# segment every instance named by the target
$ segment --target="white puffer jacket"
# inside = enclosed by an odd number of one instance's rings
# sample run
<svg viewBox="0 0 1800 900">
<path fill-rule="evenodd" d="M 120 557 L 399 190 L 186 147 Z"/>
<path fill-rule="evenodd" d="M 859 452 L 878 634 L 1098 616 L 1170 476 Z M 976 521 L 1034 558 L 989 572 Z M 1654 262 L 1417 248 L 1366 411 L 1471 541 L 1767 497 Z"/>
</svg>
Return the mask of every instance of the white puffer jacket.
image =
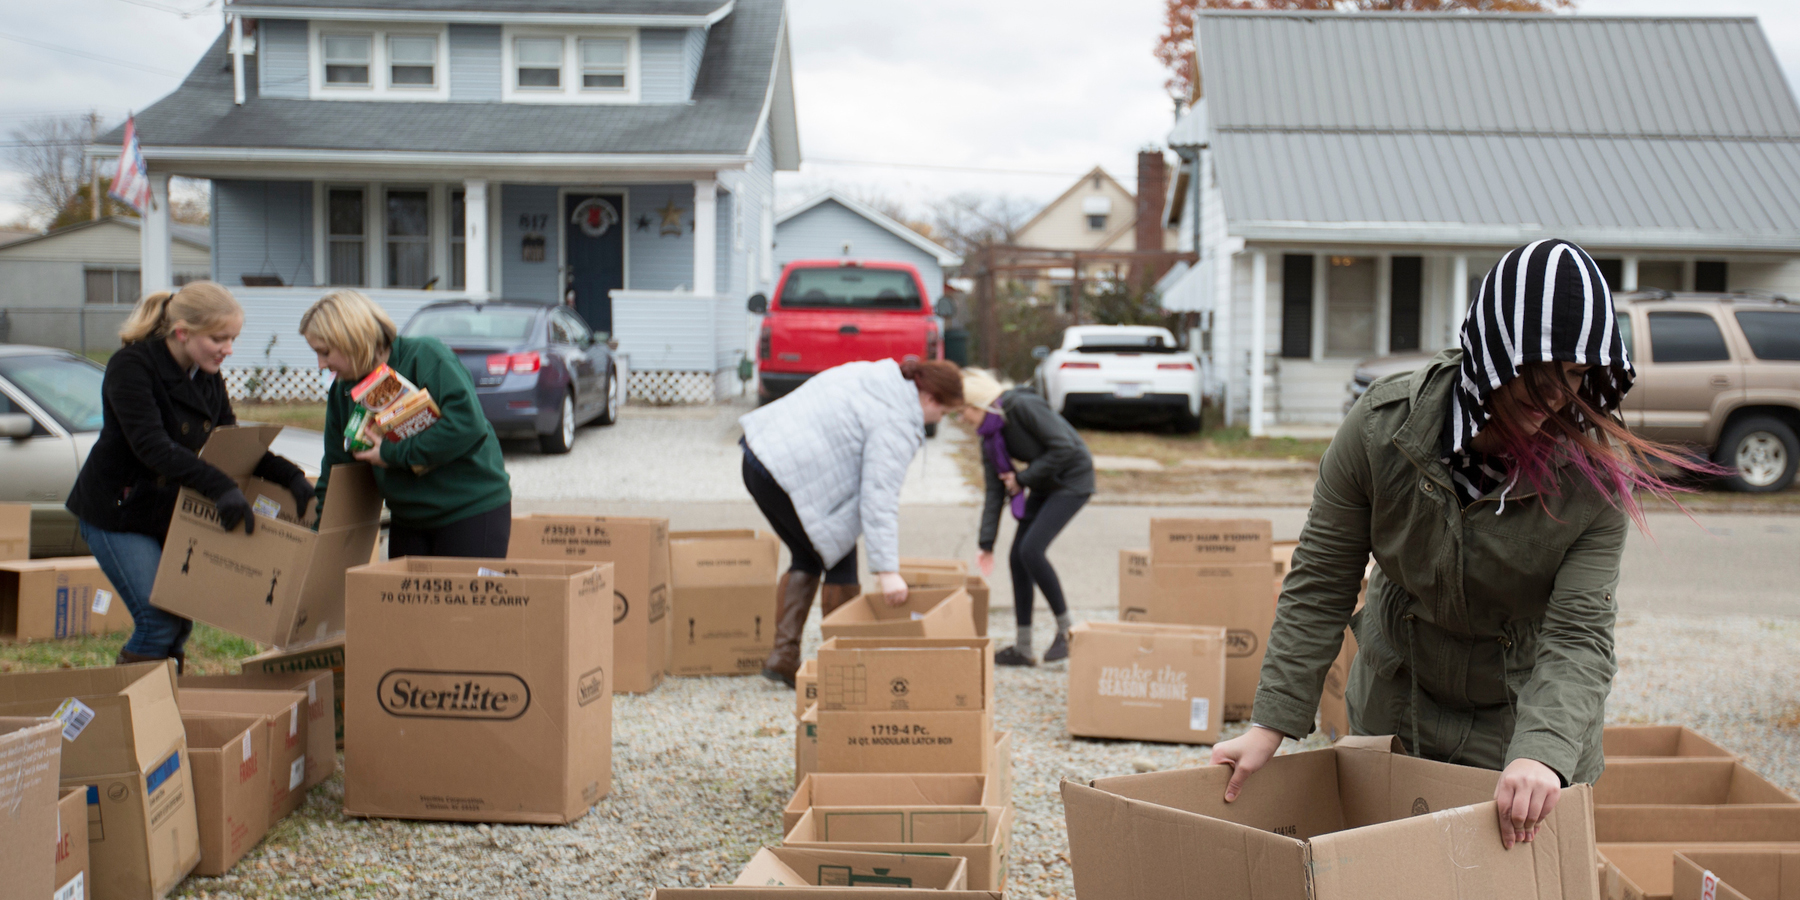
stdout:
<svg viewBox="0 0 1800 900">
<path fill-rule="evenodd" d="M 748 447 L 790 497 L 809 539 L 828 568 L 853 551 L 859 533 L 865 537 L 870 572 L 890 572 L 898 570 L 898 505 L 907 467 L 924 442 L 924 422 L 916 385 L 904 377 L 893 360 L 848 363 L 822 372 L 788 395 L 740 418 Z"/>
</svg>

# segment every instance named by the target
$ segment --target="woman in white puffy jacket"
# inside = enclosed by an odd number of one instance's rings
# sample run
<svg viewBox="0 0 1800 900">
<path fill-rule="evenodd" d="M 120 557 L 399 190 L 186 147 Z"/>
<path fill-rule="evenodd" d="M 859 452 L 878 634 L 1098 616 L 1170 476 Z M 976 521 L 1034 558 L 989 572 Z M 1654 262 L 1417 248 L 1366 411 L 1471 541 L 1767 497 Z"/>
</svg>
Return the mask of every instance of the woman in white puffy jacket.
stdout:
<svg viewBox="0 0 1800 900">
<path fill-rule="evenodd" d="M 791 568 L 780 578 L 775 643 L 762 675 L 793 687 L 803 629 L 823 578 L 822 612 L 827 615 L 859 592 L 856 539 L 863 535 L 873 571 L 889 604 L 903 604 L 907 588 L 898 574 L 898 497 L 911 459 L 923 444 L 925 427 L 963 404 L 961 369 L 947 361 L 909 359 L 902 364 L 889 360 L 847 363 L 818 374 L 787 396 L 742 417 L 745 485 L 791 554 Z"/>
</svg>

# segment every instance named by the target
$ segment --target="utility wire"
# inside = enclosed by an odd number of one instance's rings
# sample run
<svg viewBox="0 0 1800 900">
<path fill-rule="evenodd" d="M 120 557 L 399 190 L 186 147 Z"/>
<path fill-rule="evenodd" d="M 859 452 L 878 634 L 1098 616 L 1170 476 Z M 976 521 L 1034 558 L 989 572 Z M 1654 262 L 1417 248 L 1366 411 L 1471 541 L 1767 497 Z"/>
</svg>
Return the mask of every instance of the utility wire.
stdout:
<svg viewBox="0 0 1800 900">
<path fill-rule="evenodd" d="M 913 169 L 967 173 L 1066 178 L 1082 178 L 1090 172 L 1034 170 L 1030 169 L 1010 169 L 880 161 L 817 157 L 809 156 L 803 161 L 818 164 L 861 167 Z M 1135 181 L 1135 176 L 1125 177 L 1113 176 L 1119 181 Z"/>
<path fill-rule="evenodd" d="M 0 39 L 9 40 L 40 48 L 85 58 L 96 61 L 140 70 L 171 77 L 182 77 L 183 73 L 116 59 L 101 55 L 23 37 L 0 31 Z"/>
<path fill-rule="evenodd" d="M 159 11 L 175 14 L 184 19 L 188 19 L 208 10 L 214 5 L 213 0 L 208 1 L 193 9 L 187 10 L 149 0 L 121 0 L 124 2 Z"/>
</svg>

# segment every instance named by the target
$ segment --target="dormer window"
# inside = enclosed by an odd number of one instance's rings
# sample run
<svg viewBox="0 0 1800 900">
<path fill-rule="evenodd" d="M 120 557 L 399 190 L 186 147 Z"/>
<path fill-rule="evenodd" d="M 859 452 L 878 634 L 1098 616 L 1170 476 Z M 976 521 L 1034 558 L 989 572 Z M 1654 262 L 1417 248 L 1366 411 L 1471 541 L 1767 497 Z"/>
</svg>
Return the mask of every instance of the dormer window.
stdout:
<svg viewBox="0 0 1800 900">
<path fill-rule="evenodd" d="M 563 53 L 563 40 L 555 38 L 518 38 L 516 42 L 516 87 L 521 90 L 560 90 L 562 85 L 561 76 Z"/>
<path fill-rule="evenodd" d="M 436 40 L 433 36 L 393 35 L 388 38 L 389 86 L 399 88 L 432 88 L 437 83 L 435 78 L 437 54 Z"/>
<path fill-rule="evenodd" d="M 580 40 L 582 71 L 582 89 L 587 90 L 622 91 L 626 89 L 626 74 L 629 46 L 627 40 L 620 38 L 585 38 Z"/>
<path fill-rule="evenodd" d="M 334 86 L 368 86 L 370 82 L 371 50 L 372 41 L 369 35 L 324 35 L 322 41 L 326 84 Z"/>
</svg>

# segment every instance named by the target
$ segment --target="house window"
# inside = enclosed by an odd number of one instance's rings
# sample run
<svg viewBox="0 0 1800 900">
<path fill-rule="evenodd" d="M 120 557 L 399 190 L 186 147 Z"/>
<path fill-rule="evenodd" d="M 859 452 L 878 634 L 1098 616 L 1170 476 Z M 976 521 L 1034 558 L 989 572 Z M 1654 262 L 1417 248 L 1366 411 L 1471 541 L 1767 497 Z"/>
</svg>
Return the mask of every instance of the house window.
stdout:
<svg viewBox="0 0 1800 900">
<path fill-rule="evenodd" d="M 326 84 L 336 86 L 368 86 L 370 82 L 370 73 L 372 40 L 370 35 L 323 35 L 322 40 Z"/>
<path fill-rule="evenodd" d="M 389 86 L 402 88 L 417 87 L 430 88 L 436 86 L 435 69 L 437 55 L 437 43 L 435 37 L 410 35 L 388 37 Z"/>
<path fill-rule="evenodd" d="M 328 284 L 340 286 L 362 286 L 366 284 L 365 249 L 365 202 L 364 191 L 360 189 L 330 189 L 327 201 Z"/>
<path fill-rule="evenodd" d="M 1086 216 L 1087 226 L 1090 231 L 1105 231 L 1108 216 L 1103 214 L 1091 214 Z"/>
<path fill-rule="evenodd" d="M 141 288 L 140 272 L 136 269 L 86 269 L 84 273 L 85 279 L 85 303 L 90 304 L 136 304 Z"/>
<path fill-rule="evenodd" d="M 1657 288 L 1673 292 L 1683 290 L 1683 263 L 1677 260 L 1641 260 L 1638 266 L 1638 288 L 1643 289 Z"/>
<path fill-rule="evenodd" d="M 579 41 L 582 67 L 582 90 L 622 91 L 626 89 L 626 72 L 628 55 L 628 42 L 621 38 L 586 38 Z"/>
<path fill-rule="evenodd" d="M 429 192 L 424 190 L 394 190 L 386 192 L 385 223 L 386 259 L 386 286 L 393 288 L 423 288 L 430 279 L 430 235 Z"/>
<path fill-rule="evenodd" d="M 1396 256 L 1391 258 L 1389 344 L 1389 353 L 1420 350 L 1423 274 L 1423 258 L 1416 256 Z"/>
<path fill-rule="evenodd" d="M 559 90 L 561 86 L 561 75 L 563 44 L 562 39 L 520 38 L 515 41 L 516 85 L 520 90 Z"/>
<path fill-rule="evenodd" d="M 1722 293 L 1728 291 L 1728 263 L 1724 261 L 1708 260 L 1698 260 L 1694 267 L 1694 290 L 1698 292 L 1707 292 Z"/>
<path fill-rule="evenodd" d="M 450 194 L 450 276 L 452 289 L 462 289 L 466 287 L 466 214 L 465 191 L 457 190 Z"/>
<path fill-rule="evenodd" d="M 1596 258 L 1595 262 L 1610 291 L 1615 293 L 1623 291 L 1623 260 L 1619 258 Z M 1475 291 L 1471 291 L 1469 295 L 1472 301 L 1477 295 Z"/>
<path fill-rule="evenodd" d="M 1287 254 L 1283 256 L 1282 269 L 1281 357 L 1293 359 L 1310 359 L 1312 354 L 1312 326 L 1314 257 L 1309 254 Z"/>
</svg>

